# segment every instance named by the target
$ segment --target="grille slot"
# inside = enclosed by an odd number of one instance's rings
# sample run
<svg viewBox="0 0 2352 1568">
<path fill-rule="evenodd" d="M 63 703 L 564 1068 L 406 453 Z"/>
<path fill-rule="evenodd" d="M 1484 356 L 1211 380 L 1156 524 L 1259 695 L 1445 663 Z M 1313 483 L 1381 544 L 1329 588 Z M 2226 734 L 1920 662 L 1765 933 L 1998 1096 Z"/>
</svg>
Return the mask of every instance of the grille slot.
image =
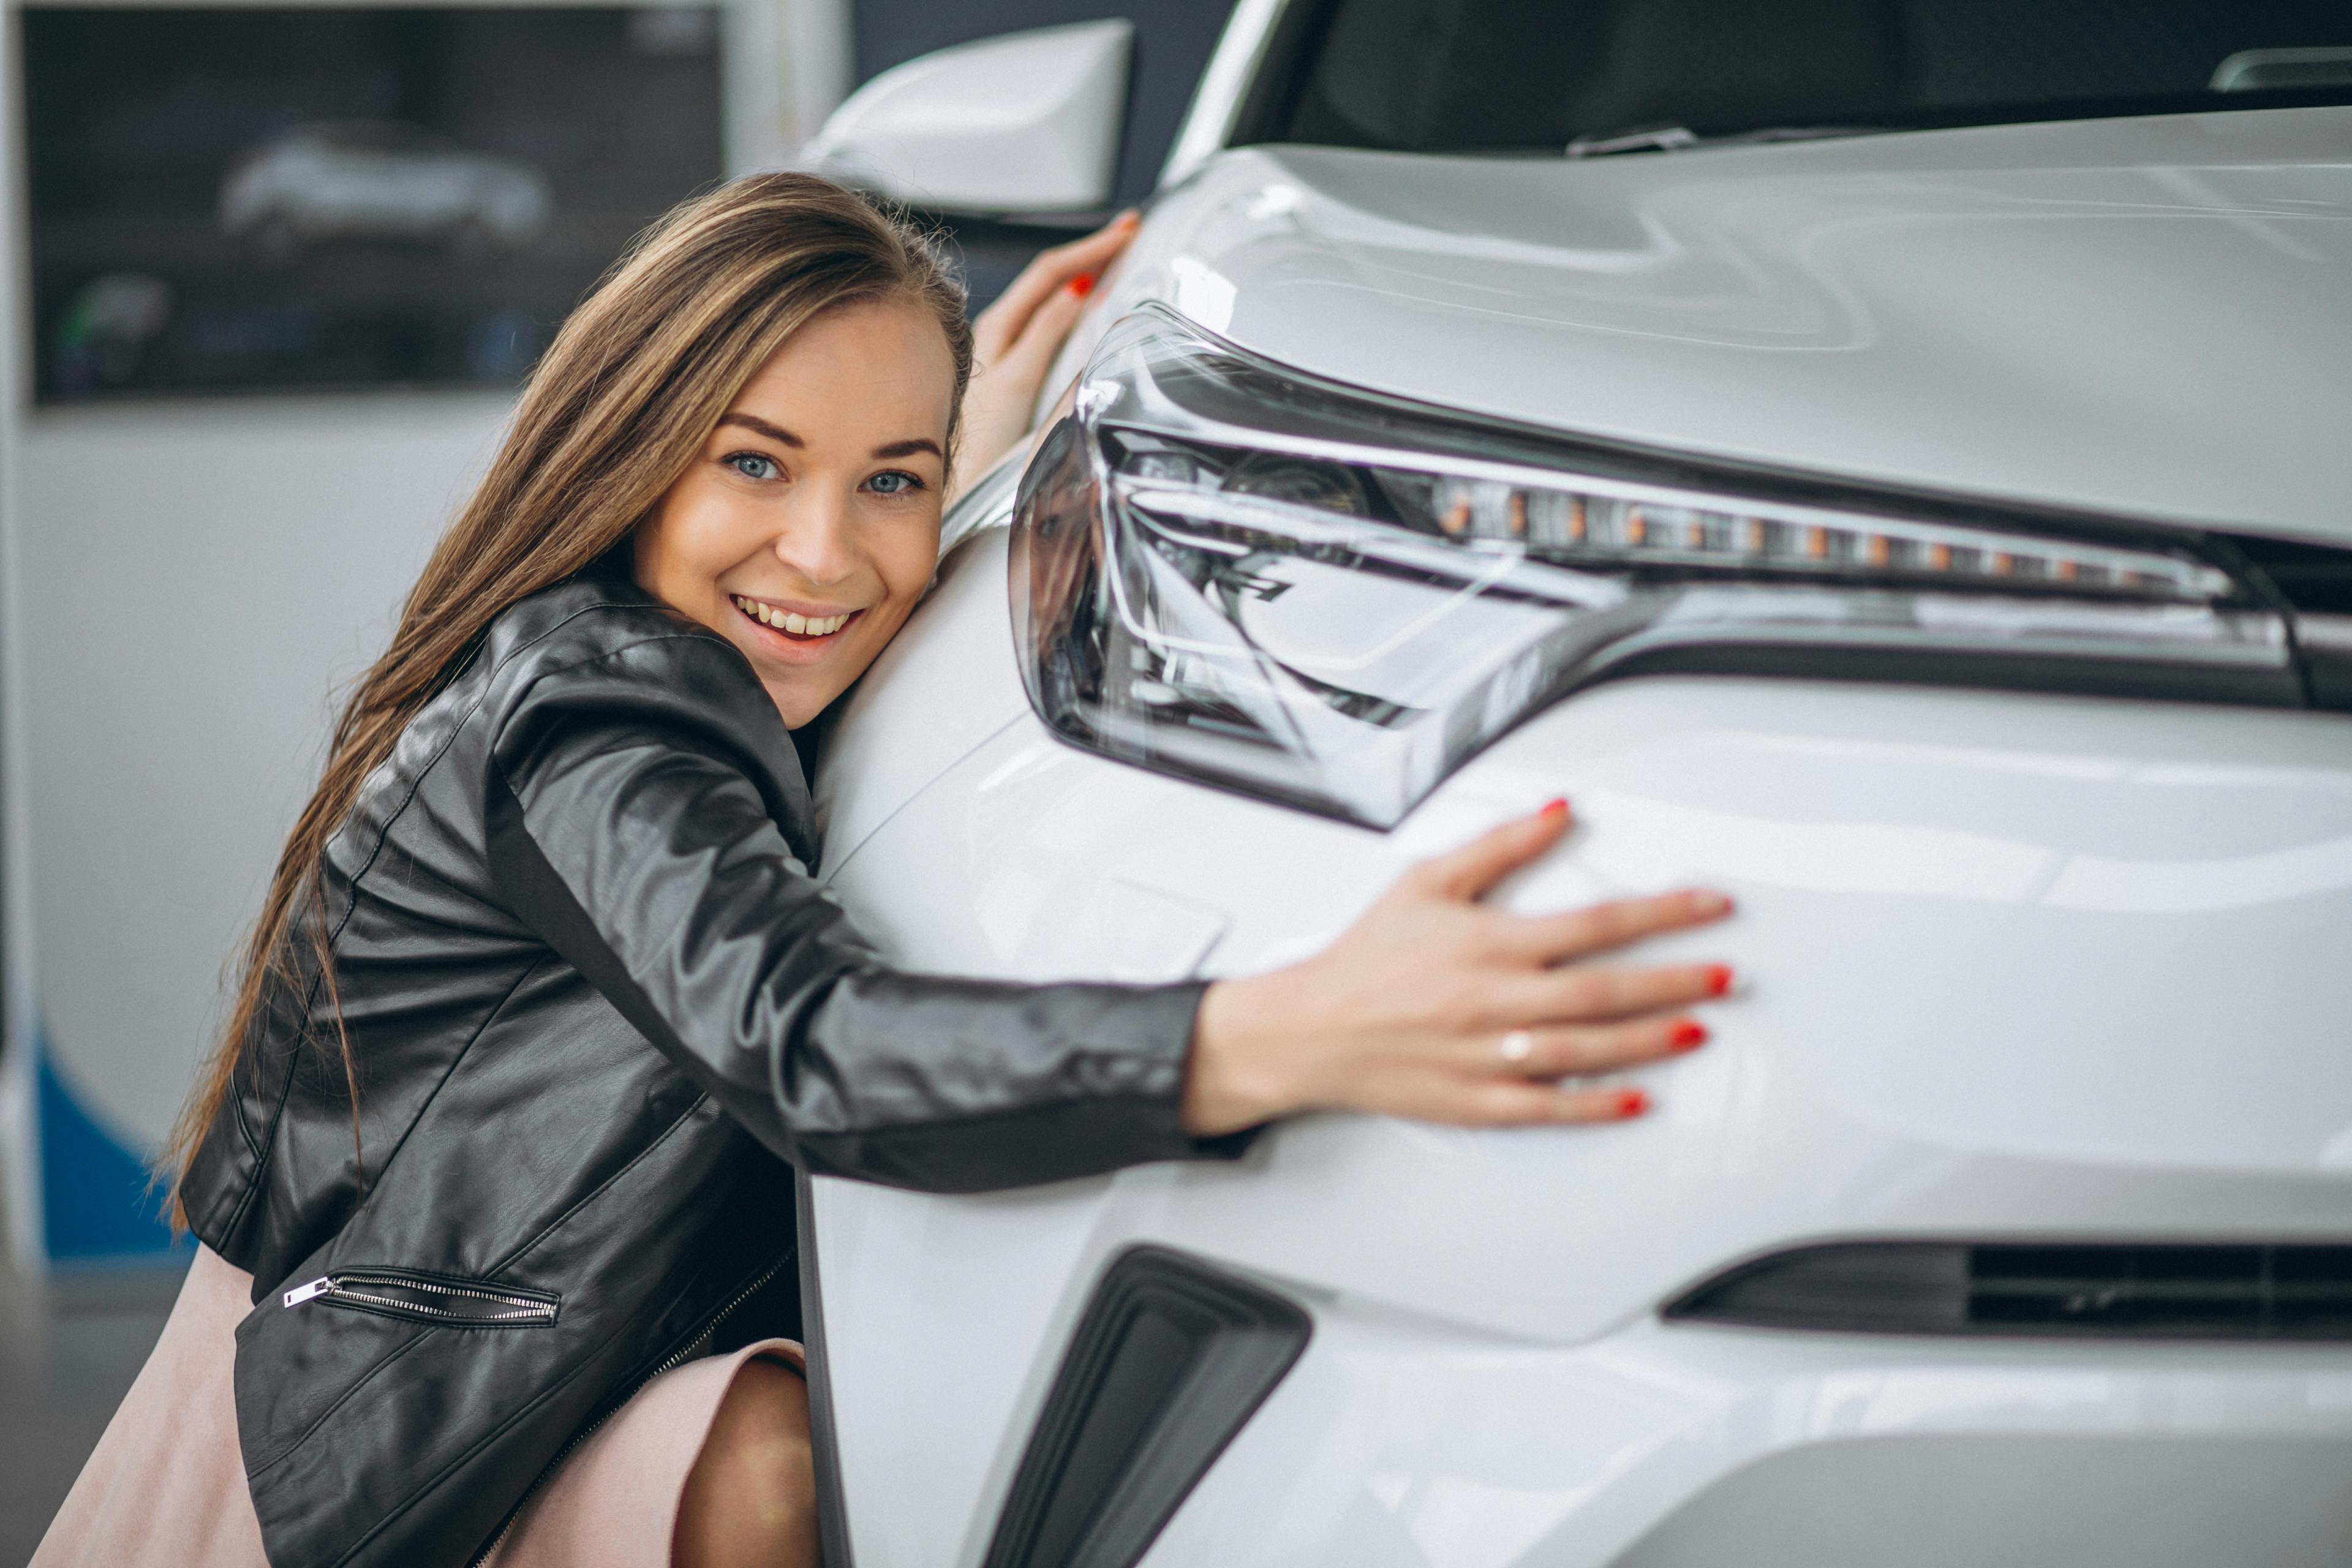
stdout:
<svg viewBox="0 0 2352 1568">
<path fill-rule="evenodd" d="M 1827 1331 L 2155 1339 L 2352 1341 L 2352 1245 L 2281 1244 L 2179 1245 L 1906 1241 L 1838 1243 L 1795 1248 L 1743 1264 L 1705 1281 L 1663 1309 L 1666 1319 Z"/>
<path fill-rule="evenodd" d="M 1183 1254 L 1153 1246 L 1134 1246 L 1112 1260 L 1079 1319 L 1032 1432 L 983 1562 L 991 1568 L 1129 1568 L 1141 1560 L 1181 1502 L 1302 1354 L 1313 1332 L 1307 1312 L 1287 1299 Z"/>
</svg>

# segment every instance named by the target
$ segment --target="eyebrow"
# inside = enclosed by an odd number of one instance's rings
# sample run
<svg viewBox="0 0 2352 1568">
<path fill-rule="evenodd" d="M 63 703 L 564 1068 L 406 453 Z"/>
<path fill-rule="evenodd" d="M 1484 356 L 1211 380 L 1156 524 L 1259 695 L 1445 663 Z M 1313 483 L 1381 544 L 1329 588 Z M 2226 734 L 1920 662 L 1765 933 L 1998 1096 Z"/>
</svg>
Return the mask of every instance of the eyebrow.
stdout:
<svg viewBox="0 0 2352 1568">
<path fill-rule="evenodd" d="M 788 447 L 802 448 L 806 445 L 800 437 L 755 416 L 740 413 L 730 412 L 722 416 L 719 422 L 720 426 L 734 425 L 748 428 Z"/>
<path fill-rule="evenodd" d="M 721 416 L 720 426 L 733 425 L 748 428 L 782 445 L 803 450 L 806 445 L 799 437 L 758 416 L 743 413 L 730 412 Z M 944 458 L 944 454 L 939 443 L 928 437 L 917 437 L 886 444 L 876 448 L 871 455 L 877 458 L 899 458 L 924 452 Z"/>
</svg>

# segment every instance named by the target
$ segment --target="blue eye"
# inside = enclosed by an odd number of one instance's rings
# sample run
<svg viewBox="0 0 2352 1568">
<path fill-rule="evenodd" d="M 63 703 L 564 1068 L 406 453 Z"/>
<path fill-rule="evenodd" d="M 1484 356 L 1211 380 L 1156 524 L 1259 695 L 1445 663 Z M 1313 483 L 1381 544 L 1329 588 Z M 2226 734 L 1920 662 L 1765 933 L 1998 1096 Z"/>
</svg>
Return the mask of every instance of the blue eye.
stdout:
<svg viewBox="0 0 2352 1568">
<path fill-rule="evenodd" d="M 867 482 L 867 486 L 877 493 L 887 496 L 902 495 L 922 488 L 922 481 L 915 476 L 903 470 L 889 470 L 873 476 Z"/>
<path fill-rule="evenodd" d="M 763 480 L 780 477 L 781 469 L 774 459 L 763 454 L 747 451 L 729 455 L 722 462 L 748 479 Z"/>
</svg>

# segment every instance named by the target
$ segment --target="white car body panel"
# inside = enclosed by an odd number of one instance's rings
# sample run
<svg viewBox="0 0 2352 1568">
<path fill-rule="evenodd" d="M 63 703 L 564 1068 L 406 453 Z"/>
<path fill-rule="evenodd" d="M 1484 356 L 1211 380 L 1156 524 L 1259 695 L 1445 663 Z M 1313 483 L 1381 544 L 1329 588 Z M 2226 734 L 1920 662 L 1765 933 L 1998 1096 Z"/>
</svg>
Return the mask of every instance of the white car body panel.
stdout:
<svg viewBox="0 0 2352 1568">
<path fill-rule="evenodd" d="M 1238 1164 L 1158 1165 L 1024 1193 L 937 1197 L 818 1178 L 812 1205 L 838 1468 L 858 1568 L 979 1564 L 1087 1294 L 1123 1248 L 1155 1242 L 1265 1283 L 1312 1314 L 1313 1343 L 1170 1521 L 1143 1567 L 1696 1568 L 1751 1558 L 1830 1568 L 1981 1564 L 2311 1565 L 2352 1552 L 2352 1365 L 2341 1347 L 1763 1332 L 1660 1322 L 1660 1303 L 1742 1258 L 1827 1239 L 2352 1240 L 2352 1058 L 2336 976 L 2352 944 L 2352 725 L 2341 714 L 1885 685 L 1675 675 L 1599 684 L 1523 722 L 1382 834 L 1104 759 L 1055 740 L 1029 710 L 1013 658 L 1001 527 L 971 537 L 838 721 L 816 782 L 828 879 L 887 957 L 911 968 L 1024 980 L 1245 973 L 1306 955 L 1343 929 L 1406 864 L 1558 794 L 1577 805 L 1574 837 L 1503 896 L 1527 910 L 1703 880 L 1738 896 L 1734 922 L 1654 951 L 1729 960 L 1746 980 L 1704 1051 L 1640 1072 L 1658 1109 L 1611 1129 L 1476 1132 L 1332 1116 L 1277 1127 Z M 1050 406 L 1114 319 L 1157 302 L 1268 359 L 1349 384 L 1540 428 L 1899 488 L 2352 545 L 2338 427 L 2351 398 L 2352 109 L 2305 109 L 2007 126 L 1588 160 L 1424 157 L 1293 147 L 1220 151 L 1278 4 L 1243 0 L 1142 230 L 1048 379 Z"/>
<path fill-rule="evenodd" d="M 1033 980 L 1247 972 L 1297 958 L 1334 936 L 1405 864 L 1558 792 L 1579 803 L 1571 845 L 1509 891 L 1523 910 L 1704 879 L 1740 899 L 1736 925 L 1656 949 L 1723 956 L 1757 980 L 1696 1057 L 1646 1072 L 1662 1110 L 1623 1129 L 1492 1133 L 1328 1117 L 1281 1128 L 1240 1166 L 1151 1167 L 1034 1193 L 936 1198 L 824 1179 L 816 1212 L 841 1459 L 860 1563 L 974 1563 L 1085 1289 L 1120 1247 L 1157 1240 L 1276 1281 L 1353 1332 L 1417 1335 L 1436 1386 L 1497 1358 L 1537 1378 L 1622 1378 L 1657 1302 L 1726 1262 L 1791 1242 L 1838 1236 L 2340 1237 L 2352 1213 L 2352 1052 L 2313 1049 L 2344 1033 L 2325 974 L 2352 944 L 2352 724 L 2299 714 L 2168 704 L 1724 679 L 1652 679 L 1597 688 L 1544 713 L 1463 769 L 1391 834 L 1366 831 L 1092 757 L 1055 742 L 1021 705 L 1004 611 L 1003 533 L 971 540 L 843 720 L 824 788 L 945 767 L 869 830 L 831 839 L 827 875 L 889 958 L 914 968 Z M 1340 1489 L 1311 1554 L 1242 1553 L 1229 1533 L 1264 1503 L 1190 1504 L 1150 1562 L 1366 1562 L 1378 1482 L 1426 1491 L 1454 1463 L 1411 1408 L 1392 1413 L 1393 1466 L 1349 1468 L 1328 1448 L 1260 1434 L 1212 1473 L 1219 1487 Z M 2076 1347 L 1947 1346 L 1962 1431 L 2111 1430 L 2134 1400 L 2179 1383 L 2160 1353 L 2102 1345 L 2121 1380 L 2058 1402 L 2026 1394 L 2042 1364 L 2061 1392 L 2086 1377 Z M 2264 1431 L 2326 1430 L 2352 1479 L 2352 1368 L 2312 1352 L 2286 1379 Z M 1605 1563 L 1611 1531 L 1502 1551 L 1516 1524 L 1471 1513 L 1430 1563 Z M 1636 1450 L 1790 1396 L 1738 1369 L 1655 1407 Z M 1559 1523 L 1628 1451 L 1589 1435 L 1577 1458 L 1547 1450 Z M 1260 1419 L 1336 1420 L 1309 1382 L 1284 1387 Z M 1184 1519 L 1225 1521 L 1216 1552 L 1185 1555 Z M 1717 1446 L 1726 1471 L 1784 1446 L 1761 1437 Z M 1827 1399 L 1860 1372 L 1834 1362 L 1812 1376 Z M 2194 1352 L 2285 1366 L 2273 1346 Z M 2223 1432 L 2242 1415 L 2228 1404 L 2185 1431 Z M 1689 1475 L 1667 1467 L 1656 1507 L 1688 1490 Z M 914 1303 L 953 1300 L 951 1336 Z"/>
<path fill-rule="evenodd" d="M 833 751 L 817 782 L 814 798 L 820 835 L 836 866 L 915 795 L 1000 731 L 1029 711 L 1011 658 L 1009 628 L 1002 656 L 976 658 L 951 638 L 898 637 L 886 648 L 850 699 L 850 712 L 862 711 L 887 689 L 913 721 L 908 737 L 887 745 L 842 747 Z M 975 563 L 975 552 L 963 549 L 949 555 L 923 613 L 967 626 L 1003 617 L 1004 595 L 1001 552 L 995 575 Z"/>
<path fill-rule="evenodd" d="M 2345 1405 L 2352 1383 L 2339 1351 L 2306 1349 L 1885 1342 L 1867 1337 L 1790 1336 L 1639 1324 L 1590 1346 L 1561 1352 L 1473 1340 L 1339 1303 L 1318 1310 L 1316 1347 L 1239 1436 L 1142 1561 L 1141 1568 L 1289 1568 L 1297 1563 L 1496 1568 L 1986 1568 L 2026 1564 L 2231 1563 L 2233 1568 L 2305 1568 L 2341 1561 Z"/>
<path fill-rule="evenodd" d="M 1096 313 L 1097 324 L 1154 299 L 1267 358 L 1359 386 L 1541 426 L 1825 475 L 2330 541 L 2352 540 L 2344 464 L 2328 460 L 2352 401 L 2352 358 L 2311 345 L 2352 342 L 2352 109 L 2308 109 L 1995 127 L 1576 161 L 1441 158 L 1283 146 L 1223 153 L 1160 200 Z M 1056 366 L 1056 392 L 1091 344 L 1083 336 Z"/>
</svg>

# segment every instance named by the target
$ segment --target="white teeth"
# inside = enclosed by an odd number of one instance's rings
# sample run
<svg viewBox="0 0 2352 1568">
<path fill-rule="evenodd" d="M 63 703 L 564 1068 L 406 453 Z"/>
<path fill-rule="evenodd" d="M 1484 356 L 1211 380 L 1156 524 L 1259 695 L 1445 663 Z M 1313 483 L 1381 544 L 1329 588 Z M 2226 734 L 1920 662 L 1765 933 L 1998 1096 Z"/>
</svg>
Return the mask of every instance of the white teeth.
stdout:
<svg viewBox="0 0 2352 1568">
<path fill-rule="evenodd" d="M 813 637 L 829 636 L 840 630 L 855 613 L 822 617 L 807 617 L 796 613 L 777 610 L 756 600 L 738 595 L 730 595 L 731 602 L 741 611 L 764 624 L 790 634 Z"/>
</svg>

